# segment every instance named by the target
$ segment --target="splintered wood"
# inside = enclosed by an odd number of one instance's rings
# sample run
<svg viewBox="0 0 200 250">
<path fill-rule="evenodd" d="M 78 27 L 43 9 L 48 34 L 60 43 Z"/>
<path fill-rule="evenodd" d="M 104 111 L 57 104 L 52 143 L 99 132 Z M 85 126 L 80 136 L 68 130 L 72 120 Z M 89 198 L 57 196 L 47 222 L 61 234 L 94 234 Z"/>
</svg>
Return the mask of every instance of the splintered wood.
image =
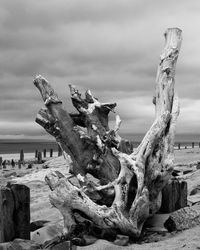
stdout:
<svg viewBox="0 0 200 250">
<path fill-rule="evenodd" d="M 64 157 L 70 157 L 72 163 L 69 169 L 72 176 L 77 179 L 79 186 L 74 185 L 68 178 L 56 173 L 52 173 L 47 176 L 46 180 L 51 189 L 50 200 L 51 204 L 60 210 L 64 218 L 65 230 L 67 235 L 71 235 L 79 223 L 77 215 L 90 222 L 90 227 L 86 226 L 84 230 L 94 226 L 108 233 L 119 232 L 134 237 L 139 236 L 144 223 L 149 216 L 159 210 L 161 203 L 161 191 L 170 178 L 173 169 L 174 151 L 174 138 L 176 121 L 179 113 L 178 97 L 174 94 L 175 74 L 175 68 L 182 40 L 180 28 L 169 28 L 165 34 L 165 45 L 160 57 L 156 81 L 156 90 L 153 102 L 155 106 L 155 120 L 139 146 L 133 151 L 130 143 L 118 135 L 121 122 L 120 116 L 116 116 L 116 125 L 114 129 L 109 129 L 108 116 L 116 107 L 116 103 L 102 103 L 88 90 L 83 97 L 75 86 L 69 85 L 72 103 L 77 110 L 75 114 L 68 113 L 62 106 L 62 102 L 44 77 L 38 75 L 34 81 L 35 86 L 39 89 L 46 108 L 41 109 L 38 114 L 36 120 L 48 133 L 54 136 L 63 152 Z M 88 173 L 98 180 L 100 181 L 96 182 L 88 178 Z"/>
</svg>

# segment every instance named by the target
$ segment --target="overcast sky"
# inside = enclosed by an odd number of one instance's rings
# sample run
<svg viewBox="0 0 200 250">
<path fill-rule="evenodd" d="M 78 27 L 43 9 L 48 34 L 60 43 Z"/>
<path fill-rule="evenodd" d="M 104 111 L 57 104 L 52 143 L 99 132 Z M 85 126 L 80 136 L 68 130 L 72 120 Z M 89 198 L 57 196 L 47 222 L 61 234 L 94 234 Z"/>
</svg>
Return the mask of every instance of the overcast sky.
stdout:
<svg viewBox="0 0 200 250">
<path fill-rule="evenodd" d="M 68 84 L 73 83 L 82 91 L 89 88 L 102 102 L 116 101 L 118 105 L 116 110 L 123 121 L 121 128 L 121 133 L 144 133 L 152 123 L 154 116 L 154 108 L 152 102 L 152 97 L 154 93 L 155 79 L 159 56 L 164 44 L 163 32 L 169 27 L 180 27 L 183 31 L 183 41 L 180 55 L 178 60 L 176 78 L 176 89 L 180 98 L 181 110 L 177 128 L 177 133 L 200 133 L 200 0 L 191 1 L 185 0 L 97 0 L 13 0 L 0 0 L 0 134 L 0 138 L 16 137 L 45 136 L 46 132 L 34 122 L 37 112 L 44 105 L 37 89 L 33 86 L 32 82 L 35 75 L 40 74 L 47 78 L 66 105 L 68 110 L 72 110 L 69 95 Z"/>
</svg>

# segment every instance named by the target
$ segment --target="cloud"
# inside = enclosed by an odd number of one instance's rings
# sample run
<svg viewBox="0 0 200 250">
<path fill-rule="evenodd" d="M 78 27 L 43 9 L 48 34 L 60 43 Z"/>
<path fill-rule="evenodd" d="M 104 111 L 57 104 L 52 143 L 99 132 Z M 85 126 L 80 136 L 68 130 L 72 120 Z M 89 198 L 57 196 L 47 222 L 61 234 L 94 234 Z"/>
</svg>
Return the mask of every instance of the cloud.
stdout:
<svg viewBox="0 0 200 250">
<path fill-rule="evenodd" d="M 154 115 L 154 109 L 151 101 L 154 91 L 156 71 L 164 41 L 163 34 L 167 27 L 180 27 L 183 31 L 183 43 L 177 66 L 176 83 L 176 89 L 183 105 L 179 123 L 177 127 L 177 132 L 198 132 L 199 115 L 198 108 L 198 103 L 200 88 L 199 82 L 200 52 L 200 36 L 197 31 L 200 18 L 198 11 L 200 7 L 200 2 L 196 0 L 191 2 L 186 0 L 178 1 L 151 0 L 147 1 L 125 0 L 104 0 L 100 1 L 86 0 L 60 0 L 56 1 L 50 0 L 33 1 L 21 0 L 12 1 L 0 0 L 0 31 L 1 35 L 0 42 L 0 72 L 1 76 L 0 85 L 0 119 L 1 129 L 0 134 L 24 134 L 28 136 L 45 133 L 33 123 L 37 112 L 43 104 L 39 94 L 32 84 L 33 76 L 40 73 L 47 78 L 61 98 L 69 111 L 73 109 L 69 97 L 68 83 L 74 83 L 81 91 L 90 88 L 101 101 L 116 101 L 118 105 L 117 110 L 123 119 L 121 131 L 125 133 L 144 133 L 152 123 Z M 113 122 L 114 117 L 110 117 Z"/>
</svg>

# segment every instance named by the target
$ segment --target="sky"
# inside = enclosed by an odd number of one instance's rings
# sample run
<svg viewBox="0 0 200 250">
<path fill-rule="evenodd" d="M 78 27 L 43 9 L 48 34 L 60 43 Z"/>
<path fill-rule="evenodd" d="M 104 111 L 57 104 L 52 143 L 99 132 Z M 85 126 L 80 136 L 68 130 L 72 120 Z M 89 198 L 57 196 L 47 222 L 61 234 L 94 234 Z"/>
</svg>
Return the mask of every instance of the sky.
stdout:
<svg viewBox="0 0 200 250">
<path fill-rule="evenodd" d="M 163 34 L 168 27 L 177 27 L 183 30 L 183 40 L 180 55 L 177 63 L 176 80 L 176 90 L 180 99 L 181 111 L 177 126 L 177 133 L 200 133 L 200 34 L 199 30 L 200 20 L 200 0 L 176 0 L 83 0 L 40 0 L 36 1 L 24 0 L 0 0 L 0 138 L 47 138 L 47 133 L 35 121 L 36 114 L 43 105 L 40 94 L 33 84 L 34 77 L 39 74 L 43 75 L 50 83 L 63 101 L 64 105 L 70 113 L 73 109 L 70 99 L 68 84 L 75 84 L 82 92 L 89 88 L 101 102 L 117 102 L 116 114 L 119 114 L 122 120 L 121 132 L 130 134 L 145 133 L 151 125 L 154 119 L 154 107 L 152 103 L 155 87 L 155 80 L 158 62 L 164 43 Z M 111 114 L 111 128 L 115 117 Z"/>
</svg>

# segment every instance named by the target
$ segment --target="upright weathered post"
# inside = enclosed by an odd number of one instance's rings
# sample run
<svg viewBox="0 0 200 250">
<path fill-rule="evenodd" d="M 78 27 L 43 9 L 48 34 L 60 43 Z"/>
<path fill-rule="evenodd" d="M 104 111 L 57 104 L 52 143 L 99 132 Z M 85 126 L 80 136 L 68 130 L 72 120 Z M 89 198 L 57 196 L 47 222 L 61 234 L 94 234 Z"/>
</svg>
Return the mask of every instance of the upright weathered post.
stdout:
<svg viewBox="0 0 200 250">
<path fill-rule="evenodd" d="M 14 214 L 13 218 L 15 226 L 15 238 L 28 239 L 30 239 L 30 190 L 27 186 L 20 184 L 12 184 L 11 187 L 10 186 L 12 192 L 15 205 L 14 208 Z"/>
<path fill-rule="evenodd" d="M 18 168 L 21 169 L 21 164 L 22 164 L 20 160 L 18 162 Z"/>
<path fill-rule="evenodd" d="M 46 158 L 46 148 L 45 150 L 44 148 L 43 153 L 44 158 Z"/>
<path fill-rule="evenodd" d="M 194 142 L 192 142 L 192 148 L 194 148 Z"/>
<path fill-rule="evenodd" d="M 7 163 L 5 159 L 2 163 L 3 169 L 6 169 L 6 165 Z"/>
<path fill-rule="evenodd" d="M 20 160 L 23 164 L 24 160 L 24 152 L 22 148 L 20 151 Z"/>
<path fill-rule="evenodd" d="M 163 187 L 162 194 L 162 204 L 160 210 L 160 212 L 165 213 L 170 213 L 174 211 L 187 206 L 187 182 L 185 181 L 174 180 L 170 180 L 164 188 Z"/>
<path fill-rule="evenodd" d="M 15 228 L 13 219 L 14 209 L 14 202 L 12 192 L 8 187 L 1 186 L 0 189 L 0 242 L 4 242 L 8 241 L 13 240 L 13 239 L 15 235 Z"/>
<path fill-rule="evenodd" d="M 15 162 L 12 158 L 11 163 L 11 164 L 14 169 L 15 165 Z"/>
<path fill-rule="evenodd" d="M 1 186 L 0 189 L 0 242 L 4 242 L 11 241 L 16 238 L 26 239 L 30 239 L 30 190 L 27 186 L 19 184 L 9 184 L 6 186 Z"/>
<path fill-rule="evenodd" d="M 181 146 L 180 142 L 179 144 L 178 142 L 178 150 L 180 150 Z"/>
<path fill-rule="evenodd" d="M 38 156 L 38 150 L 36 148 L 35 153 L 35 158 L 39 157 Z"/>
<path fill-rule="evenodd" d="M 53 149 L 50 149 L 50 157 L 53 157 Z"/>
<path fill-rule="evenodd" d="M 39 150 L 38 155 L 38 163 L 41 164 L 42 162 L 42 154 Z"/>
</svg>

